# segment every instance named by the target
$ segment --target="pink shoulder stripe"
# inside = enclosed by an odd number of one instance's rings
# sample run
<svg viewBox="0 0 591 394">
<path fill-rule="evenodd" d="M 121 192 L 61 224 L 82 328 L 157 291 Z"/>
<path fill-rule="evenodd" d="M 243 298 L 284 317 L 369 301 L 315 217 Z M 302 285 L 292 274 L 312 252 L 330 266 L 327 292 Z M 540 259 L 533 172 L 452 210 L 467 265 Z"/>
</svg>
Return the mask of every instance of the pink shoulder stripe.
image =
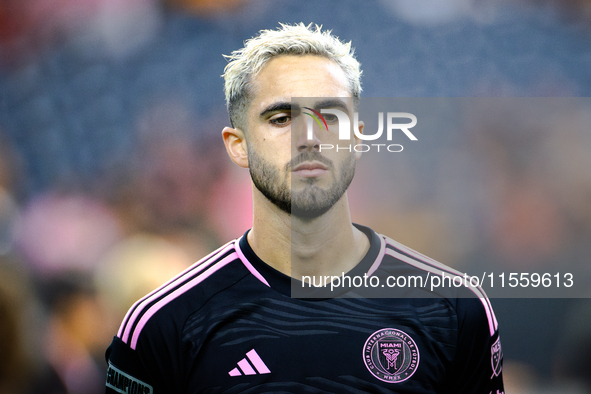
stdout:
<svg viewBox="0 0 591 394">
<path fill-rule="evenodd" d="M 425 256 L 413 250 L 388 238 L 387 237 L 386 242 L 399 249 L 413 256 L 415 258 L 410 258 L 398 252 L 388 249 L 385 253 L 391 256 L 423 270 L 429 272 L 439 275 L 442 270 L 455 275 L 464 276 L 461 272 L 456 270 Z M 483 289 L 479 287 L 473 287 L 467 286 L 479 299 L 484 307 L 488 322 L 490 334 L 492 336 L 498 328 L 498 323 L 490 302 Z M 428 264 L 425 260 L 429 260 Z"/>
<path fill-rule="evenodd" d="M 453 273 L 457 275 L 463 276 L 463 273 L 459 271 L 445 265 L 408 247 L 387 237 L 384 237 L 389 244 L 407 253 L 416 258 L 425 262 L 448 272 L 449 273 Z M 491 312 L 492 317 L 495 329 L 498 327 L 498 322 L 495 315 L 491 304 L 486 294 L 482 288 L 479 287 L 477 288 L 480 292 L 482 297 L 486 300 L 488 307 Z"/>
<path fill-rule="evenodd" d="M 233 240 L 197 262 L 162 286 L 156 289 L 135 303 L 128 311 L 118 331 L 117 335 L 122 341 L 127 342 L 132 328 L 139 315 L 143 312 L 146 306 L 159 298 L 191 276 L 201 271 L 216 261 L 221 256 L 233 248 Z"/>
<path fill-rule="evenodd" d="M 241 261 L 249 271 L 252 274 L 264 284 L 269 287 L 270 287 L 269 283 L 267 281 L 254 267 L 247 259 L 244 255 L 240 248 L 239 243 L 241 238 L 234 241 L 235 245 L 235 249 Z"/>
<path fill-rule="evenodd" d="M 459 271 L 445 265 L 408 247 L 387 237 L 384 237 L 388 243 L 392 246 L 397 248 L 407 253 L 416 258 L 434 266 L 441 269 L 453 274 L 463 276 L 463 273 Z M 495 329 L 498 327 L 498 323 L 489 300 L 482 288 L 478 287 L 477 289 L 479 290 L 482 296 L 486 301 L 489 309 L 491 311 Z"/>
<path fill-rule="evenodd" d="M 392 250 L 387 250 L 386 254 L 396 258 L 409 264 L 425 271 L 433 273 L 439 275 L 441 271 L 436 269 L 435 268 L 410 258 L 406 256 Z M 474 290 L 475 289 L 469 288 L 474 292 L 481 302 L 483 304 L 487 318 L 489 329 L 490 335 L 493 336 L 496 330 L 495 319 L 492 318 L 493 314 L 491 309 L 485 296 Z"/>
<path fill-rule="evenodd" d="M 436 266 L 449 272 L 455 274 L 464 275 L 461 272 L 456 270 L 425 255 L 390 238 L 383 236 L 388 244 L 409 254 L 418 259 L 422 260 L 427 263 L 427 262 L 434 266 Z"/>
<path fill-rule="evenodd" d="M 367 273 L 367 276 L 371 276 L 379 267 L 380 266 L 384 256 L 385 252 L 385 239 L 382 237 L 378 237 L 380 240 L 380 251 L 376 259 L 370 268 Z"/>
<path fill-rule="evenodd" d="M 207 269 L 202 273 L 166 296 L 150 307 L 142 316 L 133 332 L 131 340 L 130 346 L 134 351 L 137 345 L 138 339 L 141 332 L 150 318 L 164 306 L 189 290 L 193 288 L 214 273 L 237 258 L 237 253 L 232 253 Z"/>
</svg>

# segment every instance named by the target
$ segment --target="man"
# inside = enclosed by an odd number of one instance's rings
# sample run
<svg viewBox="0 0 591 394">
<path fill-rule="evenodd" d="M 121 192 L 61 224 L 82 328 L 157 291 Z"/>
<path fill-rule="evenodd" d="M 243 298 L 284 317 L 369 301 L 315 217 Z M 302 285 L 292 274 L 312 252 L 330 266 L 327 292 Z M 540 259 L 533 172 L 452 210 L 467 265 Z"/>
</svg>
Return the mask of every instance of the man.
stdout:
<svg viewBox="0 0 591 394">
<path fill-rule="evenodd" d="M 253 228 L 239 239 L 228 243 L 131 307 L 108 351 L 107 393 L 502 393 L 502 357 L 496 321 L 488 300 L 479 288 L 458 290 L 453 298 L 419 288 L 396 294 L 380 293 L 378 298 L 363 297 L 372 293 L 346 287 L 335 293 L 339 297 L 291 298 L 293 289 L 309 288 L 310 278 L 346 275 L 384 280 L 391 275 L 423 276 L 452 270 L 360 225 L 352 225 L 346 193 L 359 155 L 352 150 L 320 152 L 320 145 L 334 139 L 335 117 L 325 116 L 325 128 L 314 126 L 310 134 L 305 122 L 297 122 L 308 111 L 320 113 L 327 108 L 353 113 L 360 90 L 360 70 L 349 46 L 327 33 L 301 24 L 263 32 L 231 56 L 225 74 L 225 91 L 232 127 L 223 129 L 222 135 L 231 161 L 250 170 L 253 186 Z"/>
</svg>

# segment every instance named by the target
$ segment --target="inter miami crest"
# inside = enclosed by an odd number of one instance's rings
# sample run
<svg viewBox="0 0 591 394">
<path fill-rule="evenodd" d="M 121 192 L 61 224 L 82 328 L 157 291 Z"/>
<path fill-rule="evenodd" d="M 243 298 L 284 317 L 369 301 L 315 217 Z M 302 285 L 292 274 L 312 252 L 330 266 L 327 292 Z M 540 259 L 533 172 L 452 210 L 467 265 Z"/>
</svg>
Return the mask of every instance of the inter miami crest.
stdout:
<svg viewBox="0 0 591 394">
<path fill-rule="evenodd" d="M 375 332 L 367 340 L 363 349 L 364 362 L 369 371 L 377 378 L 388 383 L 396 383 L 404 381 L 411 377 L 418 367 L 419 361 L 419 351 L 413 339 L 407 334 L 401 330 L 390 328 L 386 328 Z"/>
</svg>

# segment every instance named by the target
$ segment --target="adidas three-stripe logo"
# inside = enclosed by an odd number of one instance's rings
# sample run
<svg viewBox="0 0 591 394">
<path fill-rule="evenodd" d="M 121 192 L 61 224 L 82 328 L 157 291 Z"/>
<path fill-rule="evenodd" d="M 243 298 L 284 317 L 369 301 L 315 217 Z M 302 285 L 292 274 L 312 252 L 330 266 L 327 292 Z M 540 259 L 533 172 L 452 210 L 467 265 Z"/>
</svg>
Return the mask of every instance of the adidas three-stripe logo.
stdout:
<svg viewBox="0 0 591 394">
<path fill-rule="evenodd" d="M 237 363 L 238 366 L 227 373 L 231 376 L 253 375 L 260 374 L 267 374 L 271 372 L 255 350 L 253 349 L 246 353 L 247 358 L 244 358 Z"/>
</svg>

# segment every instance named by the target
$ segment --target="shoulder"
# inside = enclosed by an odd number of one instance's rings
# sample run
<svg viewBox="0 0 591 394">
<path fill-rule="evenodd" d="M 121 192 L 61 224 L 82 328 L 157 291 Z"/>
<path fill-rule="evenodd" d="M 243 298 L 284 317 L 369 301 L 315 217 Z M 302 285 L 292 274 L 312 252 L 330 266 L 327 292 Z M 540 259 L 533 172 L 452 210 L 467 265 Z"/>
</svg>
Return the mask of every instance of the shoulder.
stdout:
<svg viewBox="0 0 591 394">
<path fill-rule="evenodd" d="M 200 309 L 215 295 L 224 289 L 230 287 L 249 273 L 241 263 L 235 240 L 226 244 L 208 255 L 169 281 L 139 300 L 129 309 L 118 330 L 117 337 L 132 349 L 136 348 L 140 337 L 152 330 L 157 330 L 160 337 L 164 331 L 171 336 L 180 331 L 187 317 Z M 233 266 L 239 269 L 229 269 Z"/>
<path fill-rule="evenodd" d="M 499 334 L 499 326 L 490 301 L 484 291 L 475 280 L 470 283 L 470 276 L 443 264 L 395 241 L 387 237 L 379 235 L 383 243 L 383 260 L 379 269 L 384 271 L 387 275 L 401 275 L 407 278 L 421 278 L 409 283 L 416 288 L 410 289 L 412 295 L 421 298 L 436 297 L 445 302 L 453 312 L 456 329 L 454 353 L 446 384 L 446 392 L 462 393 L 485 392 L 503 392 L 502 370 L 503 356 Z"/>
<path fill-rule="evenodd" d="M 150 392 L 180 392 L 179 382 L 184 382 L 183 356 L 183 330 L 188 319 L 204 310 L 233 302 L 232 289 L 241 284 L 243 278 L 250 276 L 235 241 L 232 241 L 208 255 L 166 283 L 139 300 L 130 308 L 106 353 L 109 368 L 107 384 L 107 392 L 123 392 L 125 384 L 131 382 L 149 388 Z"/>
<path fill-rule="evenodd" d="M 382 243 L 383 253 L 382 263 L 379 268 L 383 275 L 394 277 L 402 276 L 401 284 L 407 285 L 406 290 L 418 297 L 438 297 L 445 298 L 456 312 L 459 325 L 473 325 L 477 324 L 486 328 L 491 338 L 498 329 L 498 323 L 491 304 L 485 292 L 479 285 L 479 281 L 471 280 L 469 275 L 450 267 L 385 236 L 377 234 Z"/>
</svg>

